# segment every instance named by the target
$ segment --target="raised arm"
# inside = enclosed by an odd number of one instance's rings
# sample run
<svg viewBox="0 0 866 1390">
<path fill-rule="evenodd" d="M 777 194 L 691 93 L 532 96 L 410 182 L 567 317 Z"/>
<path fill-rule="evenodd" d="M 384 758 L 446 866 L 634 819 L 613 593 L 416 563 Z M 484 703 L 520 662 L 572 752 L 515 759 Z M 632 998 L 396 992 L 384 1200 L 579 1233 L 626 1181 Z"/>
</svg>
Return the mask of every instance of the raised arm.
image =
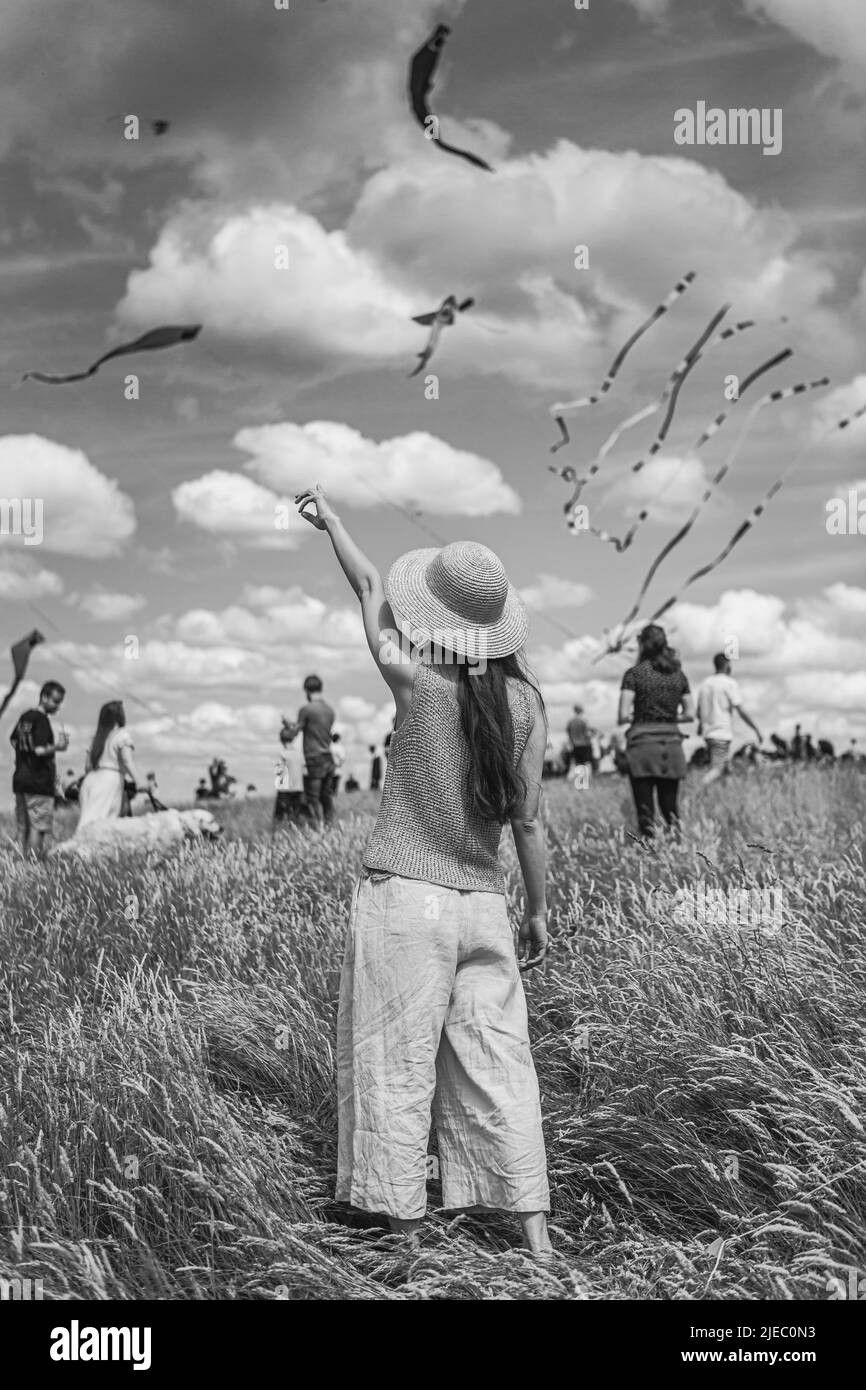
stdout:
<svg viewBox="0 0 866 1390">
<path fill-rule="evenodd" d="M 547 737 L 547 726 L 540 703 L 536 702 L 534 722 L 520 761 L 518 770 L 526 789 L 522 804 L 510 822 L 526 891 L 526 916 L 519 933 L 518 961 L 520 970 L 528 970 L 542 963 L 547 953 L 546 862 L 544 829 L 540 817 L 540 803 L 542 776 Z"/>
<path fill-rule="evenodd" d="M 352 538 L 318 485 L 298 494 L 295 499 L 302 516 L 317 528 L 328 533 L 336 556 L 350 584 L 360 601 L 367 644 L 380 672 L 396 696 L 405 697 L 411 692 L 414 670 L 410 657 L 402 650 L 393 613 L 385 598 L 383 583 L 379 572 Z M 315 516 L 304 509 L 311 505 L 315 507 Z"/>
</svg>

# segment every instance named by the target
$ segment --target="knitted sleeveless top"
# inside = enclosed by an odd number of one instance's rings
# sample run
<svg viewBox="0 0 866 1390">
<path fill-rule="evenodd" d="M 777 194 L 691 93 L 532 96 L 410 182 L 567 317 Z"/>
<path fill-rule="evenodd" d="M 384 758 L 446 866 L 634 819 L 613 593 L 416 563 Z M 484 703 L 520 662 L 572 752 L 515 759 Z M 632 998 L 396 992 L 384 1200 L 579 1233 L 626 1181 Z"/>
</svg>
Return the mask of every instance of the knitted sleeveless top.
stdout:
<svg viewBox="0 0 866 1390">
<path fill-rule="evenodd" d="M 497 858 L 502 824 L 480 817 L 467 805 L 466 788 L 471 761 L 469 746 L 462 729 L 455 683 L 421 661 L 416 665 L 410 706 L 399 729 L 392 736 L 380 810 L 362 861 L 367 868 L 453 888 L 505 893 L 505 880 Z M 508 680 L 508 696 L 514 731 L 514 766 L 519 762 L 532 728 L 536 696 L 526 681 Z"/>
</svg>

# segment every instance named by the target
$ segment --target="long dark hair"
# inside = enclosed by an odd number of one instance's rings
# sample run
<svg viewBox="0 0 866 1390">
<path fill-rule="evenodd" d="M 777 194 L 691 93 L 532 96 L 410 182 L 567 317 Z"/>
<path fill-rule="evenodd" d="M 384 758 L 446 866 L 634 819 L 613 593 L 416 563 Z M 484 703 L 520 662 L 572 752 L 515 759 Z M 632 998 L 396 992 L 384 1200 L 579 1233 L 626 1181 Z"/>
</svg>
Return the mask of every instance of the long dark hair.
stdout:
<svg viewBox="0 0 866 1390">
<path fill-rule="evenodd" d="M 514 764 L 514 729 L 508 696 L 507 679 L 518 678 L 536 692 L 544 714 L 544 704 L 539 689 L 529 678 L 517 654 L 504 657 L 486 659 L 484 671 L 474 671 L 465 663 L 460 665 L 457 692 L 462 729 L 469 746 L 471 763 L 466 791 L 469 808 L 482 818 L 505 823 L 520 807 L 526 795 L 526 784 Z"/>
<path fill-rule="evenodd" d="M 666 634 L 661 625 L 651 624 L 643 629 L 638 636 L 639 650 L 639 659 L 648 661 L 658 673 L 670 674 L 680 669 L 680 661 L 677 652 L 668 645 Z"/>
<path fill-rule="evenodd" d="M 124 708 L 121 701 L 115 700 L 104 704 L 100 709 L 96 732 L 91 745 L 90 755 L 92 768 L 96 768 L 102 755 L 108 736 L 114 728 L 126 726 L 126 718 Z"/>
</svg>

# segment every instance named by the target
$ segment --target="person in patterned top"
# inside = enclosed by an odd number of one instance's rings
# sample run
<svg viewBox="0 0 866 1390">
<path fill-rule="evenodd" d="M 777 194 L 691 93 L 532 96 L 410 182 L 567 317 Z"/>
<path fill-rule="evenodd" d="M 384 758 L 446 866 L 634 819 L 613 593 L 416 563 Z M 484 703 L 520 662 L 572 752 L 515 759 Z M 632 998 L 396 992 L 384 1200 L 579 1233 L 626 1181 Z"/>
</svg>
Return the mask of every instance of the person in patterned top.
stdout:
<svg viewBox="0 0 866 1390">
<path fill-rule="evenodd" d="M 641 838 L 651 838 L 654 832 L 655 800 L 667 827 L 672 829 L 678 822 L 678 797 L 680 781 L 687 773 L 679 724 L 695 720 L 695 707 L 688 680 L 680 665 L 678 655 L 669 647 L 664 629 L 652 623 L 639 633 L 639 661 L 623 675 L 619 705 L 618 724 L 627 724 L 626 756 Z"/>
</svg>

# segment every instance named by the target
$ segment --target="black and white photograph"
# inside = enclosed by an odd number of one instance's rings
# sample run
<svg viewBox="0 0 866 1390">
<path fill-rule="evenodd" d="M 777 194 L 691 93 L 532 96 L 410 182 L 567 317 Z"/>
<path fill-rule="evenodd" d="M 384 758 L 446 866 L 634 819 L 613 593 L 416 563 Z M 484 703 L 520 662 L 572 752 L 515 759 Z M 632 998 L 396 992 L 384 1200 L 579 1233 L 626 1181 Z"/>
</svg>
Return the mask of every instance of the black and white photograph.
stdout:
<svg viewBox="0 0 866 1390">
<path fill-rule="evenodd" d="M 828 1365 L 854 1320 L 823 1305 L 866 1298 L 866 20 L 862 0 L 2 0 L 0 31 L 0 1295 L 2 1326 L 45 1304 L 26 1362 L 60 1377 L 100 1361 L 162 1377 L 190 1351 L 170 1335 L 171 1305 L 267 1302 L 576 1302 L 638 1368 L 721 1362 Z M 296 1324 L 262 1317 L 266 1337 Z"/>
</svg>

